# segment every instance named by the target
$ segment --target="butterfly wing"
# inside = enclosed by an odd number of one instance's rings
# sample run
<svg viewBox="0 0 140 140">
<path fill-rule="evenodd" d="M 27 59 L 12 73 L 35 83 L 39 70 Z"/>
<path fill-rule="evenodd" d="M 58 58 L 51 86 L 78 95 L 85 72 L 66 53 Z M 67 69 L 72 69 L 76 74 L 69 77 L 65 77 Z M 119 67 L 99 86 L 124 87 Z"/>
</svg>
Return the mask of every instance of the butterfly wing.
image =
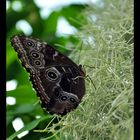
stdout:
<svg viewBox="0 0 140 140">
<path fill-rule="evenodd" d="M 74 62 L 49 45 L 45 42 L 41 42 L 40 40 L 31 38 L 32 37 L 18 36 L 13 36 L 11 39 L 11 43 L 14 48 L 18 54 L 19 59 L 21 60 L 22 64 L 30 74 L 30 80 L 31 80 L 36 91 L 38 96 L 40 97 L 42 107 L 49 111 L 49 112 L 64 115 L 77 107 L 81 100 L 85 92 L 85 84 L 84 77 L 85 75 L 81 68 L 82 67 L 77 66 Z"/>
</svg>

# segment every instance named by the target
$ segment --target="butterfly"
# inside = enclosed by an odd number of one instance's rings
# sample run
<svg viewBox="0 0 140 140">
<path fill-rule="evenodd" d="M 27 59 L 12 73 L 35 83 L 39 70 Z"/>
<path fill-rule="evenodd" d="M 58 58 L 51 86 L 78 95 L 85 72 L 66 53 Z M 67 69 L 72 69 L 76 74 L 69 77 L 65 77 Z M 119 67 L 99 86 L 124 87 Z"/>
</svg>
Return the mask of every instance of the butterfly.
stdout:
<svg viewBox="0 0 140 140">
<path fill-rule="evenodd" d="M 81 65 L 78 66 L 78 65 L 71 60 L 71 59 L 64 55 L 53 47 L 48 44 L 47 43 L 31 37 L 29 37 L 22 35 L 15 35 L 11 37 L 11 44 L 16 52 L 17 52 L 19 58 L 24 68 L 29 72 L 30 76 L 30 81 L 31 81 L 36 92 L 38 97 L 40 97 L 41 106 L 48 112 L 52 114 L 65 115 L 69 112 L 75 109 L 76 109 L 85 93 L 85 83 L 84 76 L 85 78 L 85 73 L 82 69 Z"/>
</svg>

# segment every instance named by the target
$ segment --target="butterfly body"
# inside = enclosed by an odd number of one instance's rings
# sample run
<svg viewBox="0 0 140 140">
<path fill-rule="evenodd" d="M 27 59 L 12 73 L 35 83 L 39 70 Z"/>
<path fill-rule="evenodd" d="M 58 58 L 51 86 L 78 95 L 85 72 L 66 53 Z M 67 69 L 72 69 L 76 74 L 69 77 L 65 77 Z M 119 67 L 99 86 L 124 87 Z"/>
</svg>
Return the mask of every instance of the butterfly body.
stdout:
<svg viewBox="0 0 140 140">
<path fill-rule="evenodd" d="M 11 43 L 17 53 L 19 58 L 21 61 L 23 66 L 30 74 L 30 79 L 32 82 L 33 86 L 37 93 L 37 96 L 39 96 L 41 101 L 41 106 L 47 110 L 48 112 L 53 113 L 64 115 L 76 108 L 80 102 L 85 93 L 85 82 L 84 80 L 85 74 L 80 66 L 77 65 L 71 60 L 66 56 L 62 54 L 54 48 L 46 43 L 39 40 L 24 36 L 16 35 L 18 36 L 13 36 L 11 39 Z"/>
</svg>

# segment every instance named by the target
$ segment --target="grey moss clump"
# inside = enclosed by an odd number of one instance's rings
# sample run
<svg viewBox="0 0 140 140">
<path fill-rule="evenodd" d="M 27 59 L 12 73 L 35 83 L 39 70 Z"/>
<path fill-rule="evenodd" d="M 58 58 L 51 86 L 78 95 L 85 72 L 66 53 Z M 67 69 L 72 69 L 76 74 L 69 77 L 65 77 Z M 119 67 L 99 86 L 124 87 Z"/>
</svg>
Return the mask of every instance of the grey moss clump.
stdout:
<svg viewBox="0 0 140 140">
<path fill-rule="evenodd" d="M 77 55 L 77 59 L 80 53 L 80 63 L 85 65 L 86 74 L 89 75 L 96 87 L 96 90 L 92 84 L 88 79 L 86 82 L 86 93 L 81 103 L 76 110 L 63 117 L 59 122 L 59 123 L 47 128 L 48 132 L 54 133 L 56 139 L 63 140 L 133 140 L 133 0 L 104 0 L 104 7 L 100 7 L 92 6 L 87 8 L 83 14 L 88 19 L 86 25 L 83 25 L 82 30 L 77 34 L 78 38 L 82 40 L 82 49 L 78 51 L 71 54 L 71 58 Z M 61 129 L 54 129 L 59 126 Z"/>
</svg>

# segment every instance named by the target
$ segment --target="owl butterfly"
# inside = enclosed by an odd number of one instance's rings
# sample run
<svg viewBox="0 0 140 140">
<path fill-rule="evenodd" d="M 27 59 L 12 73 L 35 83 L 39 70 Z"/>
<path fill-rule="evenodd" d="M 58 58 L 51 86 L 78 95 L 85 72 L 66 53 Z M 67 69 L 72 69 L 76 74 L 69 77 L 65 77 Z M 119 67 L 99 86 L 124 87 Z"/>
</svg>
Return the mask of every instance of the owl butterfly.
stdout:
<svg viewBox="0 0 140 140">
<path fill-rule="evenodd" d="M 12 37 L 11 38 L 11 43 L 13 47 L 17 53 L 19 58 L 20 59 L 23 66 L 30 74 L 30 81 L 32 81 L 33 87 L 36 90 L 37 94 L 40 98 L 42 108 L 45 108 L 47 112 L 52 113 L 63 115 L 64 115 L 73 110 L 78 106 L 81 100 L 85 93 L 85 83 L 84 79 L 85 75 L 81 67 L 81 65 L 77 65 L 71 60 L 67 57 L 45 42 L 41 42 L 40 40 L 31 38 L 32 37 L 28 37 L 21 35 L 16 35 Z"/>
</svg>

